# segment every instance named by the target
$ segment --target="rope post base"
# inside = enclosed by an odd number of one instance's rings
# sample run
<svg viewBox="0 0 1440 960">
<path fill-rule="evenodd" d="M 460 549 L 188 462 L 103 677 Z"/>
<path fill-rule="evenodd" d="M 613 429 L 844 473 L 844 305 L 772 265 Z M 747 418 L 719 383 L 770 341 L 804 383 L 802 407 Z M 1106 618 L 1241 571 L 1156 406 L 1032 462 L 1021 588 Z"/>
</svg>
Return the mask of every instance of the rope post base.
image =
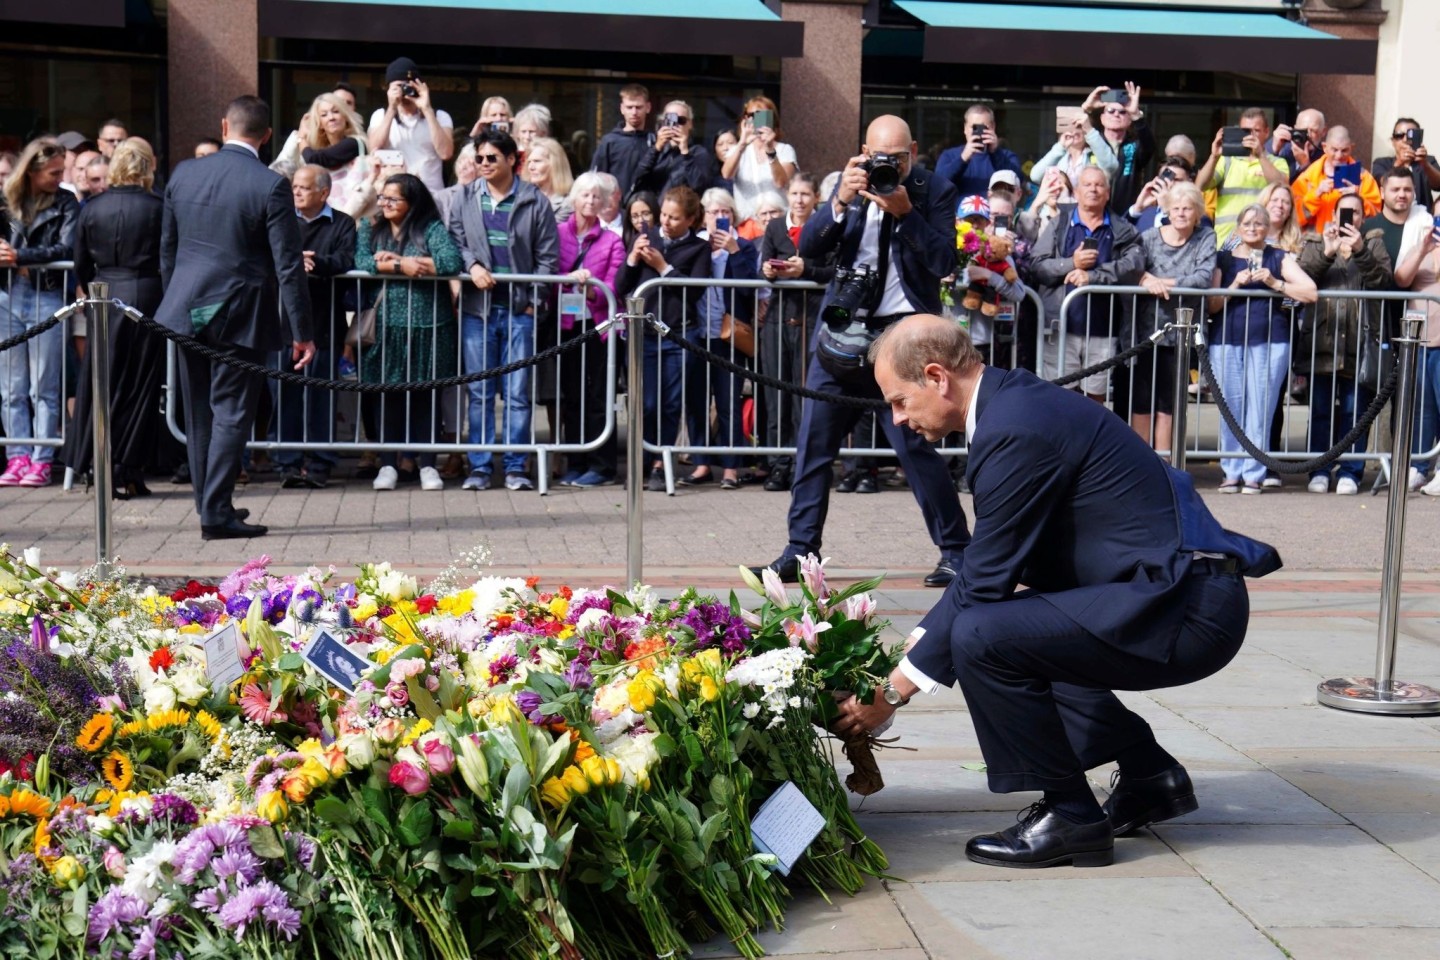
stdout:
<svg viewBox="0 0 1440 960">
<path fill-rule="evenodd" d="M 1394 674 L 1408 486 L 1406 479 L 1409 471 L 1416 382 L 1417 349 L 1421 343 L 1420 334 L 1426 315 L 1422 310 L 1406 313 L 1404 335 L 1391 341 L 1398 348 L 1397 367 L 1398 380 L 1394 396 L 1394 434 L 1391 483 L 1388 502 L 1385 549 L 1382 578 L 1375 677 L 1362 678 L 1336 678 L 1322 682 L 1317 689 L 1317 701 L 1329 707 L 1356 712 L 1393 715 L 1421 715 L 1440 714 L 1440 691 L 1418 684 L 1395 681 Z"/>
</svg>

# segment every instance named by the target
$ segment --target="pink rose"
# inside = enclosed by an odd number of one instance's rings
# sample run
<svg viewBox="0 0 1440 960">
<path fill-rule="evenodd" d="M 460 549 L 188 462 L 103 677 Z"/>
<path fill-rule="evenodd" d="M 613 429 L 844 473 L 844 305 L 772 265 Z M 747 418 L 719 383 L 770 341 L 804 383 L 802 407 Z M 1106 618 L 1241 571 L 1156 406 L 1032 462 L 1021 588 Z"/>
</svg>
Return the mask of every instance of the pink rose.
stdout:
<svg viewBox="0 0 1440 960">
<path fill-rule="evenodd" d="M 455 756 L 453 750 L 438 737 L 432 737 L 422 741 L 419 746 L 422 754 L 430 771 L 435 775 L 446 776 L 453 772 L 455 765 Z"/>
<path fill-rule="evenodd" d="M 406 761 L 397 761 L 391 765 L 389 773 L 389 782 L 394 786 L 398 787 L 410 796 L 420 796 L 427 792 L 430 786 L 430 776 L 422 766 Z"/>
<path fill-rule="evenodd" d="M 393 744 L 403 736 L 405 731 L 405 724 L 397 718 L 387 717 L 378 723 L 374 730 L 374 736 L 380 743 L 388 745 Z"/>
<path fill-rule="evenodd" d="M 403 708 L 409 704 L 410 698 L 408 691 L 404 683 L 399 681 L 393 681 L 385 687 L 385 695 L 395 707 Z"/>
<path fill-rule="evenodd" d="M 102 862 L 107 873 L 114 879 L 120 879 L 124 877 L 126 870 L 126 865 L 123 853 L 116 847 L 112 845 L 103 853 Z"/>
</svg>

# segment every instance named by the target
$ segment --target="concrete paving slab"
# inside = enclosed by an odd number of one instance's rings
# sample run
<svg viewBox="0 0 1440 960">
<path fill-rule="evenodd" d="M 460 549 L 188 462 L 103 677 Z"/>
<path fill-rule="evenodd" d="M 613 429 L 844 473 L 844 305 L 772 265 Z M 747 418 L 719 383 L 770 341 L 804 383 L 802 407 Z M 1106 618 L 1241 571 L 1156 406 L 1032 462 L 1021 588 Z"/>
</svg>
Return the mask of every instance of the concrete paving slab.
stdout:
<svg viewBox="0 0 1440 960">
<path fill-rule="evenodd" d="M 1440 754 L 1401 749 L 1347 751 L 1318 749 L 1314 750 L 1255 751 L 1254 756 L 1271 770 L 1328 807 L 1352 819 L 1361 814 L 1429 813 L 1440 817 Z M 1406 724 L 1404 718 L 1388 718 Z"/>
<path fill-rule="evenodd" d="M 1294 960 L 1375 960 L 1379 958 L 1427 958 L 1440 956 L 1440 931 L 1428 929 L 1282 928 L 1270 931 Z"/>
<path fill-rule="evenodd" d="M 1078 882 L 1047 879 L 1019 883 L 1002 880 L 918 884 L 894 889 L 896 899 L 933 960 L 971 960 L 974 945 L 1006 960 L 1055 960 L 1059 958 L 1105 958 L 1109 960 L 1282 960 L 1282 952 L 1225 902 L 1203 879 L 1189 877 L 1109 878 L 1104 868 L 1092 872 L 1098 876 Z"/>
<path fill-rule="evenodd" d="M 1276 774 L 1258 768 L 1251 770 L 1190 770 L 1201 809 L 1169 822 L 1177 824 L 1345 824 L 1345 818 Z"/>
<path fill-rule="evenodd" d="M 786 907 L 786 929 L 782 933 L 766 932 L 757 937 L 767 954 L 779 956 L 842 954 L 881 951 L 880 955 L 888 960 L 911 960 L 899 951 L 919 951 L 921 944 L 905 920 L 889 891 L 878 881 L 871 881 L 855 898 L 833 895 L 831 904 L 812 891 L 801 891 Z M 695 947 L 692 955 L 701 958 L 721 958 L 740 956 L 722 936 Z"/>
<path fill-rule="evenodd" d="M 1345 712 L 1323 707 L 1198 707 L 1185 710 L 1186 718 L 1232 747 L 1242 750 L 1272 749 L 1289 747 L 1306 748 L 1353 749 L 1366 748 L 1382 749 L 1399 748 L 1432 751 L 1440 750 L 1440 733 L 1429 726 L 1396 724 L 1391 718 Z"/>
<path fill-rule="evenodd" d="M 1302 706 L 1315 704 L 1316 685 L 1325 678 L 1320 674 L 1263 651 L 1242 652 L 1227 667 L 1211 677 L 1188 685 L 1151 691 L 1146 696 L 1160 704 L 1183 711 L 1184 707 L 1213 705 L 1224 706 L 1247 706 L 1256 703 L 1271 703 L 1277 706 Z"/>
<path fill-rule="evenodd" d="M 1440 814 L 1432 809 L 1428 812 L 1404 813 L 1360 813 L 1351 816 L 1357 826 L 1431 877 L 1440 880 Z"/>
<path fill-rule="evenodd" d="M 1235 906 L 1262 927 L 1313 926 L 1358 927 L 1440 927 L 1440 883 L 1354 826 L 1235 825 L 1195 826 L 1161 824 L 1153 830 Z"/>
</svg>

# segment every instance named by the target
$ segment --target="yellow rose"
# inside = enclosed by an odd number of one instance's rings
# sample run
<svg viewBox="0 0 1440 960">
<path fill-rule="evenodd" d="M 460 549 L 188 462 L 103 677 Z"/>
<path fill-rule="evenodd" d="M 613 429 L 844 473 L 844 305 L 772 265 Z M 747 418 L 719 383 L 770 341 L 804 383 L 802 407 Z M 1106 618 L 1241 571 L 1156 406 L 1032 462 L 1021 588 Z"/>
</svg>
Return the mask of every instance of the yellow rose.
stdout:
<svg viewBox="0 0 1440 960">
<path fill-rule="evenodd" d="M 524 716 L 514 702 L 512 695 L 507 695 L 497 699 L 491 707 L 489 718 L 490 723 L 494 726 L 503 726 L 524 720 Z"/>
<path fill-rule="evenodd" d="M 289 809 L 284 796 L 280 791 L 270 791 L 257 798 L 256 811 L 259 816 L 274 823 L 282 822 L 288 817 Z"/>
<path fill-rule="evenodd" d="M 718 698 L 720 692 L 719 687 L 714 679 L 710 676 L 706 675 L 701 678 L 699 685 L 699 693 L 702 699 L 708 702 L 712 702 Z"/>
<path fill-rule="evenodd" d="M 631 709 L 638 713 L 644 713 L 652 709 L 656 701 L 656 693 L 664 688 L 664 682 L 656 677 L 651 671 L 643 670 L 627 684 L 626 689 Z"/>
<path fill-rule="evenodd" d="M 51 867 L 52 873 L 56 881 L 63 886 L 69 886 L 81 882 L 85 876 L 85 869 L 74 856 L 66 855 L 57 859 Z"/>
<path fill-rule="evenodd" d="M 281 781 L 280 787 L 285 797 L 292 803 L 301 804 L 307 799 L 312 789 L 311 783 L 297 770 L 286 775 Z"/>
<path fill-rule="evenodd" d="M 579 768 L 590 785 L 597 787 L 603 787 L 608 785 L 608 773 L 604 759 L 592 754 L 580 763 Z"/>
<path fill-rule="evenodd" d="M 553 807 L 558 808 L 565 805 L 570 800 L 570 793 L 566 786 L 559 778 L 551 777 L 544 782 L 541 787 L 541 796 L 543 801 Z"/>
<path fill-rule="evenodd" d="M 590 788 L 590 783 L 579 767 L 572 765 L 565 769 L 561 777 L 563 783 L 573 796 L 580 796 L 586 794 Z"/>
<path fill-rule="evenodd" d="M 549 612 L 558 620 L 562 620 L 568 615 L 568 601 L 562 596 L 557 596 L 549 603 Z"/>
<path fill-rule="evenodd" d="M 331 775 L 321 757 L 309 757 L 296 772 L 312 789 L 322 785 L 329 781 Z"/>
</svg>

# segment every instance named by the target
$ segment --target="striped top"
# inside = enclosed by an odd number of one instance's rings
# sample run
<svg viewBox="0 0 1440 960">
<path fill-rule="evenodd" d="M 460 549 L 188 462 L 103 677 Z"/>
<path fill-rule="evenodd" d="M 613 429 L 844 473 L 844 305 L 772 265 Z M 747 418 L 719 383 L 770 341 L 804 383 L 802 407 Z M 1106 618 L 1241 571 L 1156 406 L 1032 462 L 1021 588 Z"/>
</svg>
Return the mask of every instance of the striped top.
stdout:
<svg viewBox="0 0 1440 960">
<path fill-rule="evenodd" d="M 487 243 L 490 249 L 490 272 L 495 275 L 514 273 L 510 252 L 510 221 L 516 200 L 516 191 L 512 189 L 504 198 L 495 203 L 488 190 L 483 187 L 478 192 L 486 234 Z"/>
</svg>

